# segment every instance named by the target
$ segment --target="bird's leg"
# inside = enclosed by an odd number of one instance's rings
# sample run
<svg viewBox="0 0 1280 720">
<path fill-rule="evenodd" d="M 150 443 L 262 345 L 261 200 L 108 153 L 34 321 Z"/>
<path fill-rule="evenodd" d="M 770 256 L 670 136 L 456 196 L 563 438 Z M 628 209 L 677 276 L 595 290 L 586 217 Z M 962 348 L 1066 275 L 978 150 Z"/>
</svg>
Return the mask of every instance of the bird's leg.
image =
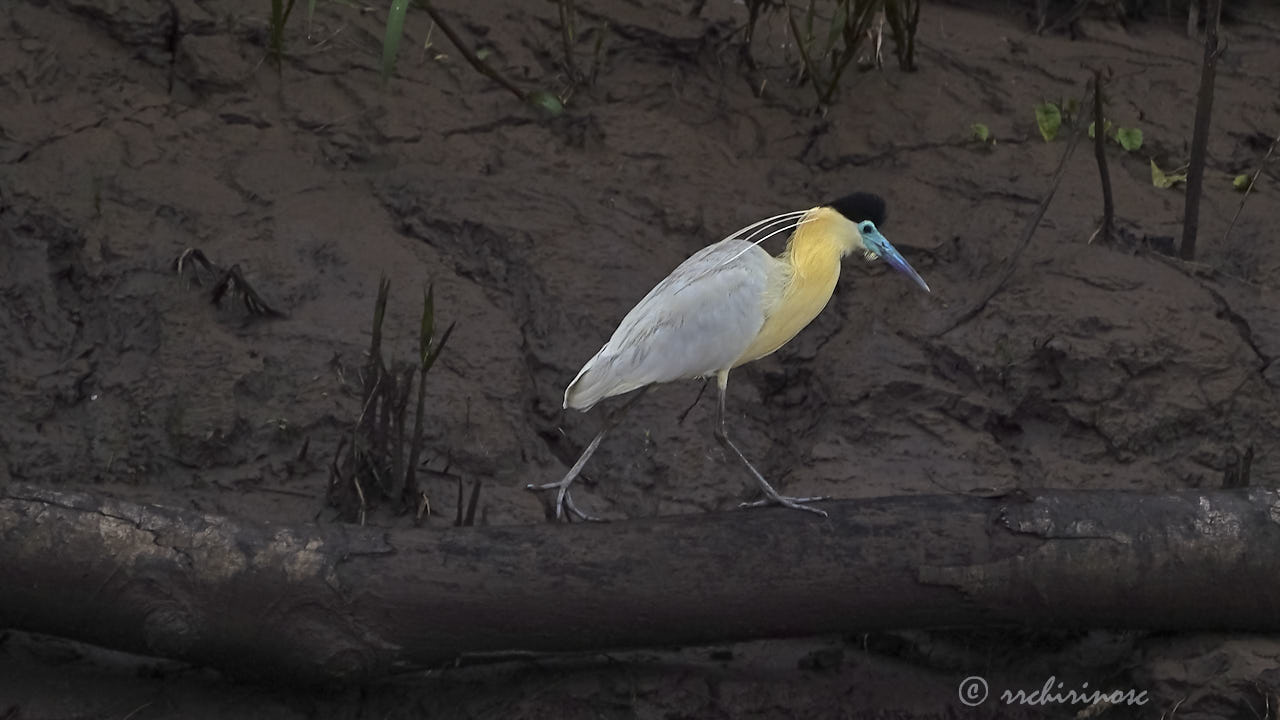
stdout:
<svg viewBox="0 0 1280 720">
<path fill-rule="evenodd" d="M 579 509 L 573 501 L 569 492 L 570 486 L 581 472 L 586 463 L 596 450 L 610 427 L 606 425 L 593 439 L 564 477 L 560 481 L 536 486 L 532 484 L 525 487 L 530 490 L 558 490 L 555 505 L 555 515 L 557 519 L 562 519 L 566 508 L 575 515 L 584 520 L 598 520 L 598 518 L 588 515 Z"/>
<path fill-rule="evenodd" d="M 528 484 L 525 489 L 532 491 L 547 490 L 557 490 L 555 506 L 557 520 L 563 518 L 566 509 L 579 518 L 585 520 L 600 520 L 598 518 L 588 515 L 577 507 L 569 493 L 569 489 L 574 480 L 579 476 L 586 463 L 597 449 L 604 436 L 617 425 L 625 414 L 647 391 L 647 387 L 641 389 L 622 406 L 613 411 L 608 417 L 604 428 L 599 431 L 564 477 L 560 481 L 541 485 Z"/>
<path fill-rule="evenodd" d="M 724 371 L 718 374 L 719 397 L 715 435 L 718 442 L 727 450 L 737 457 L 754 478 L 765 496 L 763 500 L 741 504 L 740 507 L 756 507 L 775 504 L 794 509 L 817 513 L 825 517 L 828 515 L 825 511 L 802 504 L 827 499 L 823 497 L 790 497 L 779 494 L 756 469 L 728 437 L 726 430 L 725 412 L 727 381 L 728 372 Z"/>
</svg>

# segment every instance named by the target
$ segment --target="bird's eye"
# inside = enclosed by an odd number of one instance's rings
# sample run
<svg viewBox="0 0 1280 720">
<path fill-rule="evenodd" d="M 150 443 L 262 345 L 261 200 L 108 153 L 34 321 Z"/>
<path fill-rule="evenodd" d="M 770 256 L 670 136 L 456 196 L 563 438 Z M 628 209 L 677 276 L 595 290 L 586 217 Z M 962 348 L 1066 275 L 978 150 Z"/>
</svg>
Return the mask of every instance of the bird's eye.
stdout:
<svg viewBox="0 0 1280 720">
<path fill-rule="evenodd" d="M 869 222 L 863 222 L 859 228 L 860 233 L 865 234 L 872 232 L 874 229 L 874 225 Z"/>
</svg>

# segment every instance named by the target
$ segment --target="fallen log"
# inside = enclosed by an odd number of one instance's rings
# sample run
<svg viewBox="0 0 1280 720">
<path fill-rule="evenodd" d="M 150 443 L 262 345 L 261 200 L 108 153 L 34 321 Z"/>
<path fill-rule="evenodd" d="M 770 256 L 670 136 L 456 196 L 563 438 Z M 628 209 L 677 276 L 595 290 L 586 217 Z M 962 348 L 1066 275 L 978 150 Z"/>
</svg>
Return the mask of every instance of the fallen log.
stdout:
<svg viewBox="0 0 1280 720">
<path fill-rule="evenodd" d="M 1019 491 L 994 498 L 950 494 L 825 502 L 830 519 L 781 510 L 741 511 L 595 524 L 388 530 L 342 525 L 280 526 L 131 503 L 106 497 L 12 485 L 0 491 L 0 627 L 45 633 L 121 650 L 187 661 L 260 681 L 359 680 L 433 667 L 489 653 L 578 651 L 716 643 L 759 638 L 908 628 L 1017 625 L 1073 627 L 1280 631 L 1280 493 L 1267 489 L 1152 494 L 1112 491 Z"/>
</svg>

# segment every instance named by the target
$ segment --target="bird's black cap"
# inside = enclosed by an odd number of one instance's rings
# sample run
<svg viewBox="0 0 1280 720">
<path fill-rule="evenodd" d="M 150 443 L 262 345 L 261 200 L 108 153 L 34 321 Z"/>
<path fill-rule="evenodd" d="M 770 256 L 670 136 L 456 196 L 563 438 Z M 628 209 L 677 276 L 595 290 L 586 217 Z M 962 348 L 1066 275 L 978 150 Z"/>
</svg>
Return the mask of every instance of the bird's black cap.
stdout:
<svg viewBox="0 0 1280 720">
<path fill-rule="evenodd" d="M 869 220 L 879 226 L 883 224 L 887 216 L 887 211 L 884 199 L 875 194 L 858 192 L 840 198 L 826 204 L 854 223 Z"/>
</svg>

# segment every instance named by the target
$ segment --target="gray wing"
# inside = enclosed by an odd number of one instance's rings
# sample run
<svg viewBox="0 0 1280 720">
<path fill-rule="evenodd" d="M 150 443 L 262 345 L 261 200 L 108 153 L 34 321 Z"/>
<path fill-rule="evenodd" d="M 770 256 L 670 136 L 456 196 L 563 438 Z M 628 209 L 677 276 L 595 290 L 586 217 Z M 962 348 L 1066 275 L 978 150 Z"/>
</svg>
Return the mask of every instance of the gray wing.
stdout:
<svg viewBox="0 0 1280 720">
<path fill-rule="evenodd" d="M 730 367 L 746 351 L 766 319 L 764 309 L 773 266 L 778 262 L 762 249 L 744 240 L 730 239 L 708 246 L 691 256 L 648 293 L 623 319 L 609 341 L 583 368 L 566 390 L 564 407 L 586 410 L 601 400 L 651 384 L 710 375 Z"/>
</svg>

